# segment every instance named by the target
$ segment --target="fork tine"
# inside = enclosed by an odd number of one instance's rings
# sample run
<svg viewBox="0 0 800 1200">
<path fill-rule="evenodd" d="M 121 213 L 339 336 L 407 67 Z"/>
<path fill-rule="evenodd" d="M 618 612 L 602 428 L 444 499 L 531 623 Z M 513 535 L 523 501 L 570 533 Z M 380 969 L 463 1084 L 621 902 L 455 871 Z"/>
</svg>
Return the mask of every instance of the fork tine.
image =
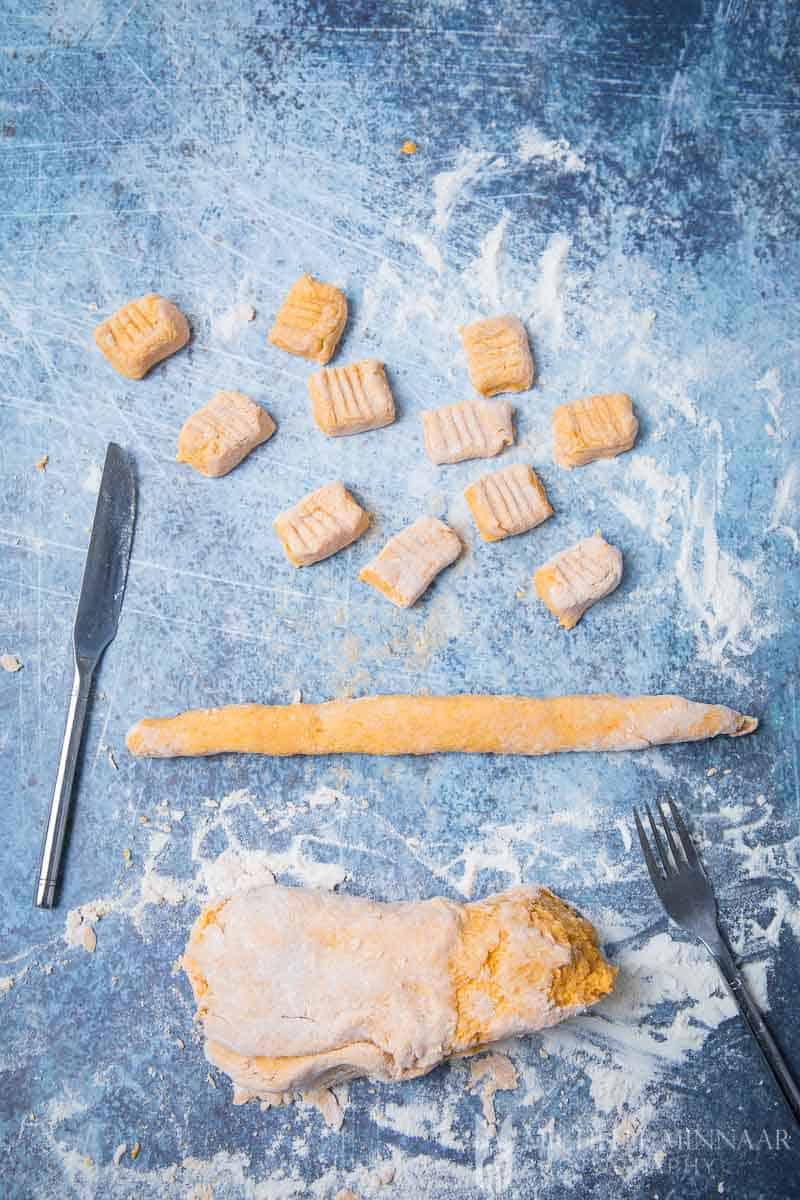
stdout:
<svg viewBox="0 0 800 1200">
<path fill-rule="evenodd" d="M 689 865 L 694 867 L 700 865 L 700 861 L 696 851 L 690 834 L 676 805 L 670 797 L 667 797 L 667 803 L 671 812 L 673 820 L 677 830 L 683 850 Z"/>
<path fill-rule="evenodd" d="M 666 814 L 665 815 L 663 802 L 659 801 L 658 805 L 658 809 L 662 824 L 672 855 L 676 870 L 680 870 L 683 864 L 683 859 L 678 850 L 678 846 L 676 842 Z"/>
<path fill-rule="evenodd" d="M 652 813 L 648 805 L 645 805 L 645 810 L 647 814 L 654 838 L 659 854 L 665 876 L 668 878 L 674 873 L 666 850 L 663 843 Z"/>
<path fill-rule="evenodd" d="M 633 811 L 636 826 L 643 854 L 651 880 L 658 892 L 663 879 L 663 876 L 657 864 L 651 848 L 637 809 L 634 807 Z"/>
</svg>

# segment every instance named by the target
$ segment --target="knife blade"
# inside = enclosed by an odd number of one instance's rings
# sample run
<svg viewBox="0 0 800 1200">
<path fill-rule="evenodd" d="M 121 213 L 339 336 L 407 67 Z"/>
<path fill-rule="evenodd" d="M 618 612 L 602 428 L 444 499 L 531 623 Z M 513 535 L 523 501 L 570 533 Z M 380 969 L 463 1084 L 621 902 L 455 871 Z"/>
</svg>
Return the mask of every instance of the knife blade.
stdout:
<svg viewBox="0 0 800 1200">
<path fill-rule="evenodd" d="M 71 796 L 93 676 L 104 651 L 116 635 L 126 583 L 135 523 L 136 505 L 136 484 L 131 460 L 121 447 L 112 442 L 108 445 L 85 565 L 73 633 L 74 676 L 57 776 L 44 836 L 35 897 L 35 905 L 46 909 L 54 907 L 70 807 Z"/>
</svg>

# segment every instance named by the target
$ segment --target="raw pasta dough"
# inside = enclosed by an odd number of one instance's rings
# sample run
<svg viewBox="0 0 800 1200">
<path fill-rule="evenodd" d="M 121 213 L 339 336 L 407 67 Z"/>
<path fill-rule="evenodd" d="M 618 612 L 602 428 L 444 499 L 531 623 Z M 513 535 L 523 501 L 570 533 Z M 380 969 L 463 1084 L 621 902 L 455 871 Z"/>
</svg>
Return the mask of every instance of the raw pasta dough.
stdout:
<svg viewBox="0 0 800 1200">
<path fill-rule="evenodd" d="M 462 752 L 537 755 L 566 751 L 615 751 L 640 749 L 659 744 L 699 740 L 725 734 L 736 737 L 754 731 L 758 720 L 724 706 L 697 703 L 675 695 L 625 696 L 594 694 L 539 699 L 519 696 L 485 695 L 426 696 L 392 695 L 284 706 L 244 705 L 184 712 L 172 718 L 143 719 L 128 732 L 127 747 L 133 754 L 151 757 L 172 757 L 233 752 L 291 755 L 350 753 L 386 755 Z"/>
<path fill-rule="evenodd" d="M 434 517 L 426 515 L 390 539 L 375 559 L 361 570 L 359 578 L 377 589 L 398 607 L 410 607 L 427 589 L 437 575 L 461 554 L 462 544 L 457 534 L 448 525 Z"/>
<path fill-rule="evenodd" d="M 521 320 L 512 314 L 473 322 L 461 330 L 467 358 L 470 378 L 476 390 L 486 397 L 500 393 L 525 391 L 533 385 L 534 365 L 526 330 Z"/>
<path fill-rule="evenodd" d="M 421 412 L 426 453 L 435 464 L 452 464 L 469 459 L 494 457 L 514 442 L 511 404 L 507 401 L 493 401 L 470 400 L 465 402 Z"/>
<path fill-rule="evenodd" d="M 619 549 L 606 542 L 599 533 L 558 554 L 537 570 L 534 576 L 534 585 L 538 595 L 552 613 L 558 617 L 562 628 L 572 629 L 592 604 L 607 596 L 617 588 L 622 578 L 623 560 Z"/>
<path fill-rule="evenodd" d="M 273 523 L 288 558 L 297 567 L 311 565 L 329 557 L 358 539 L 369 526 L 369 517 L 340 480 L 324 486 L 309 494 L 294 506 L 279 515 Z"/>
<path fill-rule="evenodd" d="M 218 391 L 209 403 L 191 415 L 184 424 L 179 435 L 177 461 L 188 464 L 207 477 L 220 477 L 230 472 L 257 446 L 269 440 L 275 432 L 275 423 L 267 411 L 248 397 L 238 391 Z"/>
<path fill-rule="evenodd" d="M 558 464 L 566 468 L 585 465 L 601 458 L 611 458 L 631 449 L 638 435 L 638 420 L 634 414 L 630 396 L 623 393 L 613 393 L 593 396 L 560 406 L 553 414 L 554 456 Z"/>
<path fill-rule="evenodd" d="M 531 530 L 553 515 L 544 487 L 532 468 L 524 464 L 515 464 L 483 476 L 464 490 L 464 494 L 481 535 L 485 541 L 493 542 Z"/>
<path fill-rule="evenodd" d="M 518 887 L 475 903 L 457 904 L 441 897 L 421 902 L 387 903 L 305 889 L 266 885 L 238 893 L 206 909 L 195 923 L 182 962 L 192 984 L 206 1038 L 208 1058 L 233 1078 L 238 1099 L 315 1090 L 366 1075 L 389 1082 L 422 1076 L 453 1054 L 473 1053 L 494 1042 L 549 1026 L 596 1002 L 612 990 L 616 971 L 604 960 L 592 925 L 546 888 Z"/>
<path fill-rule="evenodd" d="M 116 370 L 125 377 L 137 380 L 143 378 L 152 367 L 184 346 L 190 338 L 189 325 L 183 313 L 170 301 L 157 294 L 148 294 L 127 304 L 98 326 L 95 331 L 96 344 Z"/>
<path fill-rule="evenodd" d="M 340 289 L 305 274 L 293 285 L 276 317 L 275 323 L 269 334 L 269 342 L 292 354 L 315 360 L 324 365 L 333 357 L 347 320 L 348 310 L 346 297 Z"/>
<path fill-rule="evenodd" d="M 383 363 L 372 358 L 342 367 L 321 369 L 310 377 L 309 386 L 315 421 L 322 431 L 331 436 L 345 436 L 382 428 L 395 421 L 395 405 Z"/>
</svg>

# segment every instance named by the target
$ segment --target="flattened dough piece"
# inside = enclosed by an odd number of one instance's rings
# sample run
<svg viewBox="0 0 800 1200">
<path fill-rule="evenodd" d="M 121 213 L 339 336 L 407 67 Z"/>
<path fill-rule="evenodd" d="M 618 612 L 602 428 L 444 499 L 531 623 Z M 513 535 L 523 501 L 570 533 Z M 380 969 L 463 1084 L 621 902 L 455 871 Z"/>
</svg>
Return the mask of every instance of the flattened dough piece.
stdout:
<svg viewBox="0 0 800 1200">
<path fill-rule="evenodd" d="M 525 464 L 515 464 L 483 476 L 465 489 L 464 494 L 483 540 L 492 542 L 533 529 L 553 515 L 544 487 L 532 468 Z"/>
<path fill-rule="evenodd" d="M 421 412 L 426 453 L 435 464 L 451 464 L 470 459 L 494 457 L 514 442 L 512 403 L 506 401 L 469 400 L 462 403 Z"/>
<path fill-rule="evenodd" d="M 183 425 L 178 440 L 177 462 L 188 464 L 207 477 L 221 477 L 233 470 L 255 447 L 269 440 L 277 428 L 271 416 L 264 408 L 242 393 L 235 391 L 218 391 L 209 403 L 192 414 Z"/>
<path fill-rule="evenodd" d="M 437 518 L 424 516 L 391 538 L 374 560 L 361 570 L 359 578 L 377 589 L 396 605 L 404 608 L 413 605 L 440 572 L 459 557 L 463 545 L 453 529 Z"/>
<path fill-rule="evenodd" d="M 280 514 L 273 523 L 288 558 L 297 567 L 308 566 L 327 558 L 356 541 L 369 526 L 369 515 L 356 501 L 340 480 L 319 488 L 305 497 L 296 505 Z"/>
<path fill-rule="evenodd" d="M 608 543 L 598 533 L 559 553 L 540 568 L 534 574 L 534 585 L 538 595 L 552 613 L 558 617 L 562 628 L 571 629 L 576 625 L 589 607 L 615 590 L 622 579 L 623 560 L 621 551 Z"/>
<path fill-rule="evenodd" d="M 601 458 L 611 458 L 632 448 L 638 433 L 638 421 L 634 413 L 630 396 L 622 392 L 596 395 L 560 406 L 553 414 L 554 458 L 560 466 L 567 468 L 585 465 Z"/>
<path fill-rule="evenodd" d="M 128 303 L 100 324 L 95 331 L 96 344 L 116 370 L 125 377 L 137 380 L 143 378 L 154 365 L 182 348 L 189 341 L 190 331 L 186 317 L 172 302 L 152 293 Z"/>
<path fill-rule="evenodd" d="M 309 378 L 309 387 L 315 420 L 320 429 L 329 436 L 344 436 L 382 428 L 395 421 L 395 404 L 382 361 L 367 359 L 343 367 L 322 369 Z"/>
<path fill-rule="evenodd" d="M 269 334 L 269 342 L 292 354 L 314 360 L 324 365 L 333 357 L 347 320 L 348 310 L 346 297 L 340 289 L 306 274 L 293 285 L 277 315 L 274 325 Z"/>
<path fill-rule="evenodd" d="M 445 696 L 415 695 L 386 695 L 322 703 L 279 706 L 250 704 L 184 712 L 173 717 L 143 719 L 129 730 L 126 746 L 134 755 L 165 758 L 233 752 L 280 756 L 349 753 L 380 755 L 423 754 L 445 752 L 544 755 L 558 752 L 642 750 L 653 745 L 748 734 L 757 728 L 758 720 L 724 706 L 695 702 L 676 695 L 623 696 L 604 694 L 572 695 L 548 698 L 464 694 Z"/>
<path fill-rule="evenodd" d="M 240 892 L 205 909 L 196 922 L 181 961 L 192 985 L 207 1043 L 206 1055 L 232 1077 L 240 1099 L 314 1090 L 365 1075 L 389 1082 L 422 1076 L 453 1054 L 471 1054 L 497 1041 L 547 1027 L 590 1006 L 612 991 L 616 972 L 603 957 L 593 925 L 546 888 L 521 886 L 467 905 L 440 898 L 417 902 L 389 903 L 307 889 L 267 885 Z"/>
<path fill-rule="evenodd" d="M 471 381 L 476 390 L 486 397 L 500 393 L 525 391 L 532 387 L 534 379 L 534 364 L 526 329 L 518 316 L 504 315 L 474 322 L 461 330 Z"/>
</svg>

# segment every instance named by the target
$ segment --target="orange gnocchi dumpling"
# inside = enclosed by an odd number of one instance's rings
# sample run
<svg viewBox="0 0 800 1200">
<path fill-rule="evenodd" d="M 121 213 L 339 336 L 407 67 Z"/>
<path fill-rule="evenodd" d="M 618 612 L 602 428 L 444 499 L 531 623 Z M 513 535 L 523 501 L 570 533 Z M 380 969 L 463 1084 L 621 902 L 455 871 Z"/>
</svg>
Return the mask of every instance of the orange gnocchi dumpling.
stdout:
<svg viewBox="0 0 800 1200">
<path fill-rule="evenodd" d="M 470 378 L 476 390 L 486 397 L 506 392 L 521 392 L 532 387 L 534 379 L 534 364 L 526 329 L 521 320 L 512 314 L 475 321 L 461 329 L 461 334 L 467 357 Z"/>
<path fill-rule="evenodd" d="M 468 400 L 462 403 L 421 412 L 426 453 L 435 464 L 451 464 L 470 459 L 494 457 L 514 442 L 514 435 L 511 404 L 507 401 Z"/>
<path fill-rule="evenodd" d="M 333 357 L 347 320 L 348 310 L 346 297 L 339 288 L 304 274 L 292 287 L 276 317 L 275 323 L 269 334 L 269 342 L 292 354 L 314 360 L 324 365 Z"/>
<path fill-rule="evenodd" d="M 329 436 L 345 436 L 382 428 L 395 421 L 395 403 L 385 372 L 384 364 L 374 359 L 368 359 L 341 367 L 325 368 L 313 374 L 308 381 L 315 420 L 320 429 Z"/>
<path fill-rule="evenodd" d="M 462 551 L 462 542 L 452 527 L 433 517 L 427 516 L 419 519 L 390 539 L 375 559 L 361 570 L 359 578 L 377 589 L 398 607 L 406 608 L 414 604 L 441 571 L 456 560 Z"/>
<path fill-rule="evenodd" d="M 288 558 L 296 567 L 308 566 L 326 559 L 357 540 L 369 526 L 369 517 L 340 480 L 315 490 L 289 509 L 280 514 L 273 523 Z"/>
<path fill-rule="evenodd" d="M 531 530 L 554 514 L 543 485 L 531 467 L 524 464 L 515 464 L 483 476 L 464 490 L 464 494 L 483 540 L 493 542 Z"/>
<path fill-rule="evenodd" d="M 237 391 L 218 391 L 209 403 L 192 414 L 184 424 L 179 435 L 177 461 L 188 464 L 207 477 L 221 477 L 233 470 L 255 447 L 269 440 L 275 432 L 276 425 L 269 413 L 247 396 Z"/>
<path fill-rule="evenodd" d="M 630 396 L 622 392 L 596 395 L 560 406 L 553 414 L 554 458 L 560 466 L 567 468 L 585 465 L 601 458 L 611 458 L 631 449 L 636 441 L 639 425 L 634 413 Z"/>
<path fill-rule="evenodd" d="M 540 599 L 559 620 L 562 627 L 570 629 L 576 625 L 589 607 L 615 590 L 622 579 L 623 559 L 621 551 L 609 543 L 598 533 L 577 543 L 572 547 L 558 554 L 535 572 L 534 579 L 535 589 Z"/>
<path fill-rule="evenodd" d="M 190 331 L 186 318 L 176 305 L 153 292 L 128 303 L 99 325 L 95 331 L 95 342 L 114 368 L 125 377 L 137 380 L 142 379 L 154 365 L 182 348 L 189 341 Z"/>
</svg>

